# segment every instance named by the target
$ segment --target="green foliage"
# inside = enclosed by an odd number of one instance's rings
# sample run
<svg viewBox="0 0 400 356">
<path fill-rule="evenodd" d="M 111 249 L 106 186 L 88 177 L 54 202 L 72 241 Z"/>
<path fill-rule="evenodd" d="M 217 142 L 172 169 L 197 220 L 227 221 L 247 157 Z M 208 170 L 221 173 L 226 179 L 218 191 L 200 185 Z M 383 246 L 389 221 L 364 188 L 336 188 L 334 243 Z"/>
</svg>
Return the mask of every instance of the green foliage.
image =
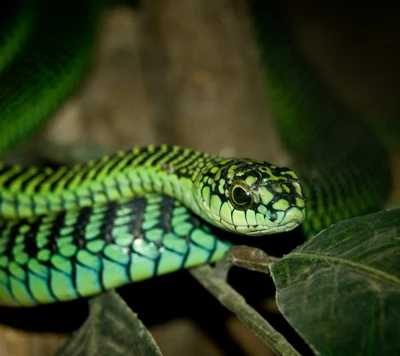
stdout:
<svg viewBox="0 0 400 356">
<path fill-rule="evenodd" d="M 286 319 L 317 353 L 325 355 L 385 355 L 398 354 L 400 350 L 399 325 L 400 315 L 400 210 L 391 210 L 340 222 L 323 231 L 310 241 L 271 265 L 271 271 L 277 290 L 277 304 Z"/>
<path fill-rule="evenodd" d="M 282 314 L 318 355 L 398 355 L 400 348 L 399 328 L 400 312 L 400 208 L 339 222 L 319 234 L 309 241 L 278 261 L 268 264 L 277 290 L 277 302 Z M 103 355 L 162 355 L 146 328 L 118 295 L 112 292 L 92 299 L 89 320 L 59 349 L 58 356 Z M 223 304 L 279 355 L 298 355 L 294 348 L 256 312 L 245 301 L 242 296 L 215 275 L 209 267 L 203 266 L 192 271 L 193 276 Z"/>
<path fill-rule="evenodd" d="M 63 346 L 57 352 L 56 356 L 119 356 L 142 355 L 156 356 L 161 354 L 155 342 L 150 334 L 142 323 L 116 292 L 112 291 L 94 298 L 90 302 L 90 314 L 87 320 L 77 332 L 71 336 Z"/>
</svg>

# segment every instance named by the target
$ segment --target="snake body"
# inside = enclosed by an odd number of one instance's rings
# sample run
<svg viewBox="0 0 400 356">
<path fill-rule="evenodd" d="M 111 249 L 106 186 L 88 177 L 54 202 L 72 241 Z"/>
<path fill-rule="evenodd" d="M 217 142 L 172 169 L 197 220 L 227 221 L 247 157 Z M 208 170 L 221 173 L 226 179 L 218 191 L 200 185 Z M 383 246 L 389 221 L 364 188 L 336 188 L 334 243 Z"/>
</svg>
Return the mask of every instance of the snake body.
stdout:
<svg viewBox="0 0 400 356">
<path fill-rule="evenodd" d="M 180 147 L 161 145 L 136 148 L 71 168 L 63 167 L 57 169 L 0 165 L 0 213 L 3 219 L 0 224 L 0 304 L 10 306 L 30 306 L 85 297 L 132 282 L 219 259 L 231 244 L 218 240 L 218 233 L 214 226 L 232 232 L 247 235 L 263 235 L 291 230 L 303 222 L 303 231 L 308 238 L 337 220 L 378 210 L 390 190 L 390 175 L 386 152 L 374 136 L 328 93 L 291 42 L 286 25 L 279 18 L 279 13 L 271 3 L 254 0 L 251 4 L 263 56 L 263 65 L 268 73 L 268 90 L 280 132 L 294 158 L 295 174 L 291 169 L 249 159 L 220 157 Z M 95 40 L 98 17 L 103 6 L 101 1 L 62 1 L 55 4 L 46 0 L 34 2 L 21 0 L 8 7 L 0 26 L 0 41 L 3 45 L 0 54 L 0 132 L 5 133 L 0 141 L 0 153 L 23 139 L 46 119 L 76 86 L 89 63 Z M 303 194 L 307 200 L 307 214 L 304 216 L 305 202 Z M 73 22 L 65 14 L 73 14 Z"/>
<path fill-rule="evenodd" d="M 148 196 L 137 200 L 121 203 L 111 202 L 102 206 L 88 207 L 72 212 L 64 212 L 53 215 L 43 215 L 35 218 L 6 221 L 0 225 L 0 296 L 2 305 L 13 306 L 30 306 L 85 297 L 129 283 L 139 281 L 163 274 L 209 262 L 217 262 L 231 245 L 218 239 L 214 230 L 193 215 L 183 206 L 173 199 L 163 196 Z"/>
<path fill-rule="evenodd" d="M 373 212 L 382 207 L 391 189 L 391 170 L 387 150 L 366 125 L 360 117 L 342 104 L 335 94 L 320 78 L 317 71 L 305 60 L 304 56 L 294 42 L 290 26 L 285 20 L 276 1 L 251 0 L 250 7 L 255 23 L 255 30 L 261 50 L 262 64 L 266 76 L 265 83 L 271 110 L 274 114 L 276 127 L 293 160 L 291 166 L 299 176 L 307 203 L 307 217 L 302 226 L 305 235 L 310 238 L 323 229 L 340 220 Z"/>
<path fill-rule="evenodd" d="M 177 199 L 196 214 L 212 224 L 236 233 L 259 235 L 291 230 L 304 220 L 304 201 L 298 179 L 294 172 L 287 168 L 274 166 L 266 162 L 243 159 L 225 158 L 175 146 L 162 145 L 157 147 L 151 145 L 143 148 L 135 148 L 130 151 L 121 151 L 113 156 L 90 162 L 85 165 L 72 168 L 62 167 L 56 170 L 49 169 L 23 168 L 16 166 L 1 166 L 0 189 L 0 214 L 6 218 L 21 218 L 103 204 L 109 201 L 139 197 L 149 194 L 163 194 Z"/>
</svg>

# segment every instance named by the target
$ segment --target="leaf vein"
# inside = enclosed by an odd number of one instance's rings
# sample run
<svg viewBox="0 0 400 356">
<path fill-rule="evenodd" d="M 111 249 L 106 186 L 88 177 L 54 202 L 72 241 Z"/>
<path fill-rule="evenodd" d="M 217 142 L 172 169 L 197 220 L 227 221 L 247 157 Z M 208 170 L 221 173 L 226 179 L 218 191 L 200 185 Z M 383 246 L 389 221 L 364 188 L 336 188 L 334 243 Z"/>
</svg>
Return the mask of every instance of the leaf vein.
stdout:
<svg viewBox="0 0 400 356">
<path fill-rule="evenodd" d="M 307 252 L 297 252 L 292 256 L 290 258 L 308 258 L 312 257 L 315 260 L 327 261 L 337 262 L 342 264 L 347 265 L 353 268 L 377 277 L 380 277 L 386 280 L 396 283 L 400 285 L 400 279 L 385 272 L 381 270 L 371 267 L 367 266 L 344 259 L 327 255 Z M 289 258 L 289 256 L 285 257 Z"/>
</svg>

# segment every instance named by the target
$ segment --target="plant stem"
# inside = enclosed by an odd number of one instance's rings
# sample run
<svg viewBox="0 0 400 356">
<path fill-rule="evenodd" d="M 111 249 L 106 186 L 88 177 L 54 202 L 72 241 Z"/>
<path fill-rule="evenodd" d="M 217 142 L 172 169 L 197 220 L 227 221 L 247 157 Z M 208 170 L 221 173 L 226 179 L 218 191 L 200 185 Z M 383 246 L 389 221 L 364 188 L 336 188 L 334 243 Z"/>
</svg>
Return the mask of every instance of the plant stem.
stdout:
<svg viewBox="0 0 400 356">
<path fill-rule="evenodd" d="M 215 276 L 213 269 L 208 265 L 204 265 L 190 270 L 190 272 L 197 281 L 213 295 L 229 310 L 233 312 L 243 324 L 247 326 L 251 330 L 278 355 L 292 356 L 301 356 L 286 339 L 283 335 L 276 331 L 259 313 L 246 303 L 245 299 L 228 284 L 221 279 Z"/>
</svg>

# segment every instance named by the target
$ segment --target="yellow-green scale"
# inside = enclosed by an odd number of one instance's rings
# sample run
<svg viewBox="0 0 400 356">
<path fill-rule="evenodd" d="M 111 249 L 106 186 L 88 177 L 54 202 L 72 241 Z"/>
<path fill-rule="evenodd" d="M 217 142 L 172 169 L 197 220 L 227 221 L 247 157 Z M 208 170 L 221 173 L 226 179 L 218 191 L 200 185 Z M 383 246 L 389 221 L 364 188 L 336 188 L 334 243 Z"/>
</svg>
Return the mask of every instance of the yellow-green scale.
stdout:
<svg viewBox="0 0 400 356">
<path fill-rule="evenodd" d="M 120 152 L 110 157 L 105 157 L 95 162 L 90 162 L 82 166 L 77 166 L 71 169 L 64 167 L 54 170 L 47 168 L 41 170 L 35 167 L 29 168 L 11 167 L 7 170 L 4 166 L 3 172 L 0 176 L 0 214 L 7 218 L 20 218 L 51 213 L 63 210 L 70 210 L 88 206 L 103 204 L 108 201 L 138 197 L 151 193 L 165 194 L 181 201 L 186 205 L 194 208 L 192 193 L 192 175 L 196 174 L 195 169 L 199 169 L 199 164 L 195 165 L 193 156 L 198 159 L 202 156 L 208 157 L 208 155 L 174 146 L 163 145 L 158 147 L 149 146 L 141 149 L 136 148 L 126 152 Z"/>
</svg>

